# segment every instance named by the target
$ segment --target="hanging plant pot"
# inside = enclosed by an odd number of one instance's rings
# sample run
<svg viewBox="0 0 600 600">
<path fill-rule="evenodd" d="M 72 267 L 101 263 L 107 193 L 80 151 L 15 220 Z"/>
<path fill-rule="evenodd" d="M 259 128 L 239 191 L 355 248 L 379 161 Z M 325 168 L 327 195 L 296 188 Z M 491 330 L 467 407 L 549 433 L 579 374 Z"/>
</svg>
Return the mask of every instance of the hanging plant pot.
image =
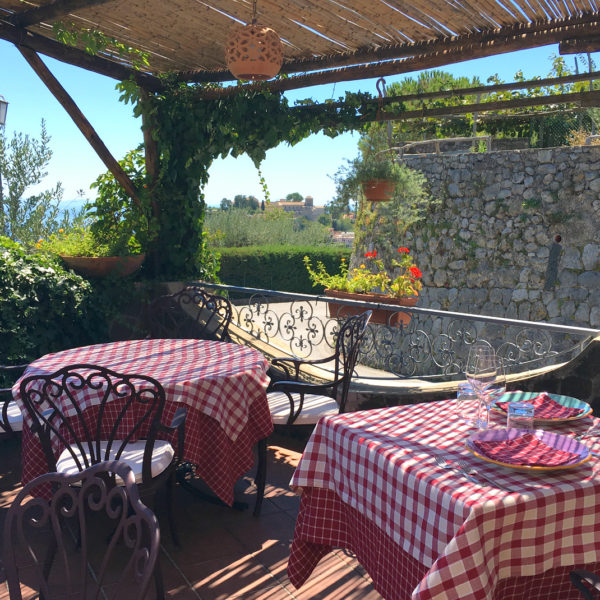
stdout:
<svg viewBox="0 0 600 600">
<path fill-rule="evenodd" d="M 381 303 L 410 307 L 416 305 L 419 296 L 408 296 L 400 298 L 393 297 L 380 294 L 365 294 L 355 293 L 326 289 L 324 294 L 329 297 L 366 302 Z M 381 308 L 383 309 L 374 309 L 370 322 L 373 323 L 393 326 L 406 325 L 410 323 L 411 317 L 410 313 L 395 311 Z M 362 307 L 357 307 L 332 302 L 327 304 L 329 317 L 346 319 L 345 318 L 363 313 L 368 308 Z"/>
<path fill-rule="evenodd" d="M 372 202 L 383 202 L 392 200 L 395 190 L 395 183 L 396 182 L 384 179 L 374 179 L 363 182 L 362 186 L 363 192 L 367 201 Z"/>
<path fill-rule="evenodd" d="M 132 274 L 139 268 L 145 259 L 145 253 L 137 255 L 123 256 L 95 257 L 79 256 L 70 256 L 60 255 L 67 266 L 77 273 L 89 277 L 103 277 L 108 275 L 119 277 L 124 277 Z"/>
</svg>

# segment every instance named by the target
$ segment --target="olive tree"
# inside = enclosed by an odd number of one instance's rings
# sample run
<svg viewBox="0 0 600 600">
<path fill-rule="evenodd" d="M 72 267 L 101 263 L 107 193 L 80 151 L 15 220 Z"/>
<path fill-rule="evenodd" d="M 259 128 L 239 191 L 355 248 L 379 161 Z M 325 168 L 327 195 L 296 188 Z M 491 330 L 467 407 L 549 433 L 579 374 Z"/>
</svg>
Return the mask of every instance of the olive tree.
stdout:
<svg viewBox="0 0 600 600">
<path fill-rule="evenodd" d="M 42 183 L 47 174 L 46 170 L 52 156 L 50 145 L 50 137 L 47 133 L 44 120 L 42 120 L 39 140 L 23 133 L 15 132 L 11 140 L 7 140 L 4 129 L 0 127 L 0 214 L 0 234 L 27 246 L 32 246 L 41 238 L 45 238 L 63 228 L 69 226 L 74 219 L 82 220 L 82 214 L 75 211 L 62 211 L 60 206 L 63 194 L 62 184 L 58 182 L 54 187 L 40 192 L 28 194 L 28 190 Z"/>
</svg>

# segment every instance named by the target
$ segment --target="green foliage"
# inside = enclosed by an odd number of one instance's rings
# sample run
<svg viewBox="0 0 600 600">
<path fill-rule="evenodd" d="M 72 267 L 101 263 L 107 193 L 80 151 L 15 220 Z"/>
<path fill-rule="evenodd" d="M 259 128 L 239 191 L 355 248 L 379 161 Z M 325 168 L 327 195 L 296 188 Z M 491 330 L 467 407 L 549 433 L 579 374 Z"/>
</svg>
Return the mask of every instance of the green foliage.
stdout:
<svg viewBox="0 0 600 600">
<path fill-rule="evenodd" d="M 141 206 L 137 205 L 125 191 L 110 171 L 100 175 L 90 187 L 97 190 L 97 199 L 86 205 L 91 232 L 99 247 L 103 249 L 99 255 L 119 256 L 139 253 L 146 250 L 156 235 L 157 220 L 152 216 L 152 210 L 149 196 L 146 192 L 146 175 L 143 149 L 141 147 L 127 153 L 119 163 L 138 191 Z"/>
<path fill-rule="evenodd" d="M 115 55 L 131 60 L 132 66 L 138 70 L 149 65 L 148 57 L 147 53 L 136 48 L 123 44 L 111 36 L 108 36 L 98 30 L 87 28 L 79 28 L 72 22 L 57 21 L 53 24 L 53 28 L 57 41 L 69 46 L 77 47 L 81 43 L 84 47 L 86 52 L 93 55 L 100 53 L 111 55 Z"/>
<path fill-rule="evenodd" d="M 401 242 L 408 228 L 424 220 L 429 212 L 440 202 L 431 198 L 426 189 L 426 179 L 422 173 L 411 169 L 404 165 L 400 165 L 400 176 L 393 199 L 389 202 L 378 202 L 375 206 L 371 206 L 365 200 L 361 201 L 354 229 L 355 233 L 355 246 L 361 253 L 365 253 L 369 247 L 377 248 L 381 255 L 390 258 L 396 254 L 396 248 Z"/>
<path fill-rule="evenodd" d="M 396 161 L 395 156 L 388 148 L 383 127 L 379 124 L 369 128 L 367 133 L 362 136 L 359 142 L 361 152 L 359 156 L 352 160 L 348 160 L 346 165 L 339 168 L 334 177 L 336 185 L 336 198 L 334 202 L 338 212 L 349 212 L 351 203 L 356 203 L 362 195 L 362 185 L 367 181 L 379 179 L 384 179 L 397 184 L 401 184 L 404 178 L 403 169 Z"/>
<path fill-rule="evenodd" d="M 206 214 L 205 228 L 208 233 L 211 247 L 219 248 L 249 246 L 257 246 L 263 244 L 266 239 L 272 244 L 291 245 L 312 245 L 316 246 L 328 243 L 330 237 L 328 229 L 319 223 L 299 219 L 281 209 L 269 209 L 264 212 L 253 213 L 247 210 L 235 209 L 224 211 L 212 211 Z"/>
<path fill-rule="evenodd" d="M 303 265 L 303 257 L 308 254 L 313 261 L 322 261 L 329 270 L 336 269 L 343 257 L 347 262 L 350 258 L 351 250 L 345 247 L 331 246 L 317 248 L 306 246 L 253 246 L 241 248 L 222 248 L 221 253 L 221 262 L 220 279 L 225 284 L 310 294 L 321 293 L 322 289 L 316 292 Z"/>
<path fill-rule="evenodd" d="M 13 363 L 32 360 L 48 352 L 91 343 L 100 338 L 104 320 L 97 310 L 99 306 L 94 300 L 94 290 L 88 282 L 69 271 L 64 270 L 57 260 L 39 254 L 30 255 L 19 245 L 4 237 L 0 237 L 0 331 L 0 362 Z"/>
<path fill-rule="evenodd" d="M 408 248 L 402 247 L 397 249 L 399 255 L 391 260 L 389 271 L 385 266 L 383 260 L 377 257 L 377 251 L 373 250 L 365 254 L 366 261 L 350 270 L 346 260 L 342 257 L 338 272 L 330 275 L 322 261 L 317 261 L 314 269 L 309 256 L 304 256 L 303 260 L 313 286 L 322 286 L 326 289 L 355 293 L 379 293 L 399 298 L 409 296 L 417 295 L 422 288 L 421 278 L 422 274 L 413 261 Z"/>
<path fill-rule="evenodd" d="M 254 88 L 234 95 L 212 99 L 208 98 L 198 99 L 198 93 L 215 86 L 187 85 L 165 77 L 166 90 L 161 93 L 142 97 L 136 85 L 131 81 L 121 82 L 122 100 L 135 103 L 134 114 L 139 115 L 143 113 L 156 141 L 160 160 L 158 179 L 150 184 L 149 191 L 157 209 L 159 235 L 151 245 L 151 263 L 156 265 L 156 276 L 176 278 L 198 277 L 196 257 L 203 254 L 204 239 L 201 234 L 205 215 L 205 203 L 201 190 L 208 180 L 208 171 L 215 158 L 246 153 L 258 167 L 269 149 L 284 141 L 293 145 L 319 130 L 332 137 L 352 129 L 362 128 L 361 113 L 364 102 L 372 97 L 368 94 L 347 95 L 344 105 L 329 103 L 324 107 L 315 108 L 313 101 L 304 101 L 291 108 L 285 96 Z"/>
<path fill-rule="evenodd" d="M 11 140 L 7 141 L 3 128 L 0 128 L 0 175 L 2 179 L 2 186 L 0 190 L 0 234 L 29 247 L 33 246 L 42 238 L 46 238 L 60 229 L 68 227 L 73 223 L 81 224 L 83 220 L 83 212 L 71 211 L 61 212 L 60 206 L 63 192 L 61 184 L 57 183 L 55 187 L 26 197 L 27 188 L 39 185 L 47 175 L 46 169 L 51 159 L 50 138 L 47 134 L 44 121 L 42 119 L 40 139 L 36 139 L 16 132 Z"/>
<path fill-rule="evenodd" d="M 285 200 L 286 198 L 286 201 L 295 202 L 302 202 L 305 198 L 298 192 L 287 193 Z"/>
</svg>

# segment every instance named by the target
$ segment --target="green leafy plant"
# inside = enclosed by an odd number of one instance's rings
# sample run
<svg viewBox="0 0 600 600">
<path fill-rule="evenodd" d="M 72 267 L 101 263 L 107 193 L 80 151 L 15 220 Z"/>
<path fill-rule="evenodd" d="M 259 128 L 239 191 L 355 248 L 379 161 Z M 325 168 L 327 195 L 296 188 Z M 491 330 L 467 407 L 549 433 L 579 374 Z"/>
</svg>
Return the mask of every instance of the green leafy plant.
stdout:
<svg viewBox="0 0 600 600">
<path fill-rule="evenodd" d="M 342 259 L 338 274 L 329 274 L 322 262 L 318 261 L 314 269 L 309 257 L 305 255 L 303 260 L 313 285 L 322 285 L 327 289 L 356 293 L 379 293 L 397 298 L 409 296 L 417 296 L 422 287 L 421 279 L 422 274 L 410 255 L 410 250 L 404 246 L 397 249 L 400 258 L 391 260 L 391 268 L 395 276 L 390 276 L 381 258 L 377 258 L 377 250 L 366 252 L 365 256 L 369 264 L 362 263 L 357 267 L 350 270 L 346 261 Z"/>
<path fill-rule="evenodd" d="M 127 238 L 115 238 L 113 243 L 101 243 L 89 227 L 76 227 L 68 230 L 60 229 L 58 233 L 50 235 L 47 239 L 40 239 L 35 246 L 36 250 L 49 254 L 54 254 L 62 256 L 81 256 L 88 257 L 111 256 L 124 256 L 137 254 L 141 253 L 141 247 L 135 236 L 131 235 Z"/>
<path fill-rule="evenodd" d="M 15 363 L 32 360 L 48 352 L 106 340 L 102 337 L 104 324 L 102 313 L 104 306 L 94 296 L 94 290 L 91 284 L 79 276 L 63 268 L 58 260 L 48 256 L 27 253 L 23 247 L 7 238 L 0 236 L 0 332 L 0 363 Z"/>
</svg>

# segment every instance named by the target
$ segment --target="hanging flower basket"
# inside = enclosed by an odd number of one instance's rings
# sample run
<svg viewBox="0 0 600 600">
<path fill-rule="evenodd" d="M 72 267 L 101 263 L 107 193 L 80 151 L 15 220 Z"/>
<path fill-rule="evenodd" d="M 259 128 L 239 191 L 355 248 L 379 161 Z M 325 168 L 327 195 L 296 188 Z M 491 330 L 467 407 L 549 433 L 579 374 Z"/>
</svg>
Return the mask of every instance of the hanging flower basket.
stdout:
<svg viewBox="0 0 600 600">
<path fill-rule="evenodd" d="M 390 304 L 409 307 L 416 305 L 419 296 L 409 296 L 398 298 L 381 294 L 370 294 L 354 293 L 335 290 L 325 289 L 325 295 L 329 297 L 367 302 Z M 394 326 L 407 325 L 411 319 L 411 313 L 383 309 L 375 309 L 370 321 L 372 323 Z M 364 307 L 356 307 L 332 302 L 327 304 L 328 308 L 328 313 L 330 318 L 345 318 L 363 313 L 367 309 Z"/>
<path fill-rule="evenodd" d="M 89 277 L 101 277 L 108 276 L 125 277 L 135 272 L 141 265 L 145 259 L 145 253 L 136 255 L 124 256 L 92 257 L 84 256 L 69 256 L 61 255 L 61 258 L 67 266 L 77 273 Z"/>
<path fill-rule="evenodd" d="M 374 179 L 367 181 L 362 184 L 363 192 L 367 201 L 372 202 L 383 202 L 392 200 L 395 190 L 396 185 L 394 181 L 383 179 Z"/>
</svg>

